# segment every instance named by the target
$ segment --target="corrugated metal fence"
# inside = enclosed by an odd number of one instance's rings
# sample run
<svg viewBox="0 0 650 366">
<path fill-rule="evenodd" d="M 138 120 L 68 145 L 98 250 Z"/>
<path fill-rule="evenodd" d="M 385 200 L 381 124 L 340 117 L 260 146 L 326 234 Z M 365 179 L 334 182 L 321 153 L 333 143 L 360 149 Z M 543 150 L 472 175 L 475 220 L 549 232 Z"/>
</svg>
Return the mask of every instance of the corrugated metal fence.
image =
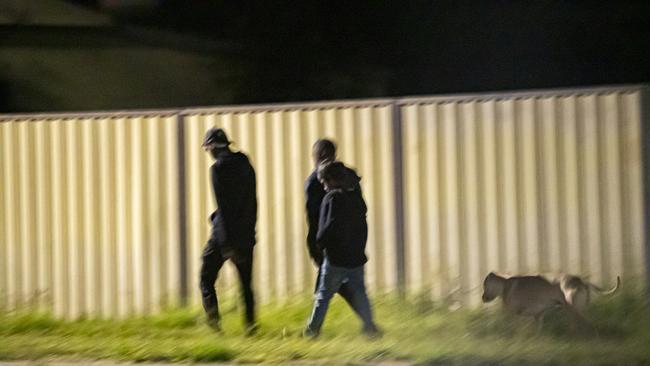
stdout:
<svg viewBox="0 0 650 366">
<path fill-rule="evenodd" d="M 310 155 L 312 142 L 323 136 L 338 141 L 340 158 L 359 172 L 369 209 L 368 282 L 374 292 L 405 288 L 410 291 L 431 291 L 435 297 L 445 296 L 453 288 L 474 289 L 490 269 L 514 273 L 565 271 L 591 275 L 591 280 L 608 282 L 618 274 L 630 279 L 644 278 L 647 260 L 643 181 L 645 173 L 642 157 L 648 127 L 645 89 L 640 86 L 504 94 L 400 99 L 142 112 L 1 116 L 0 131 L 0 307 L 11 309 L 25 303 L 52 310 L 59 316 L 73 317 L 91 313 L 106 316 L 154 313 L 162 306 L 200 303 L 197 284 L 201 250 L 209 232 L 207 217 L 215 205 L 208 179 L 209 156 L 199 147 L 205 130 L 212 126 L 224 127 L 237 147 L 249 155 L 258 175 L 258 242 L 254 275 L 257 295 L 262 301 L 312 290 L 315 271 L 306 254 L 303 181 L 313 168 Z M 218 283 L 223 290 L 236 283 L 233 269 L 226 265 Z M 479 298 L 474 294 L 466 300 L 473 303 Z"/>
<path fill-rule="evenodd" d="M 338 141 L 340 158 L 357 170 L 362 179 L 364 193 L 369 209 L 369 231 L 368 254 L 373 260 L 368 267 L 369 281 L 371 288 L 384 289 L 395 287 L 395 247 L 392 169 L 391 107 L 383 105 L 370 106 L 359 104 L 351 107 L 346 106 L 249 111 L 216 110 L 192 111 L 185 119 L 187 174 L 187 189 L 188 265 L 190 277 L 190 297 L 193 303 L 200 302 L 196 277 L 200 264 L 199 258 L 209 231 L 208 216 L 215 206 L 212 190 L 209 184 L 208 169 L 213 160 L 200 148 L 205 130 L 212 126 L 223 127 L 239 148 L 249 155 L 257 172 L 259 209 L 257 230 L 258 242 L 256 253 L 258 260 L 253 274 L 258 296 L 262 299 L 287 296 L 312 288 L 315 272 L 305 250 L 306 224 L 304 209 L 304 181 L 314 167 L 311 158 L 311 145 L 316 139 L 328 135 Z M 235 280 L 233 269 L 229 267 L 224 276 L 226 285 Z"/>
<path fill-rule="evenodd" d="M 641 94 L 633 91 L 602 91 L 538 95 L 523 95 L 512 98 L 481 98 L 455 101 L 437 100 L 412 100 L 402 107 L 405 156 L 405 208 L 407 267 L 407 284 L 414 289 L 430 286 L 436 295 L 443 295 L 453 287 L 471 289 L 480 285 L 485 274 L 492 270 L 512 273 L 571 272 L 586 275 L 596 283 L 613 283 L 618 274 L 626 278 L 642 277 L 645 267 L 640 109 Z M 469 300 L 480 300 L 475 294 Z"/>
<path fill-rule="evenodd" d="M 2 306 L 10 308 L 26 303 L 51 307 L 57 315 L 73 317 L 83 314 L 97 313 L 106 315 L 155 312 L 162 303 L 177 300 L 179 277 L 177 262 L 178 252 L 178 205 L 176 137 L 176 117 L 122 117 L 96 116 L 92 118 L 61 118 L 6 121 L 0 124 L 0 140 L 2 144 L 0 209 L 2 221 L 0 233 L 1 267 L 0 286 Z"/>
</svg>

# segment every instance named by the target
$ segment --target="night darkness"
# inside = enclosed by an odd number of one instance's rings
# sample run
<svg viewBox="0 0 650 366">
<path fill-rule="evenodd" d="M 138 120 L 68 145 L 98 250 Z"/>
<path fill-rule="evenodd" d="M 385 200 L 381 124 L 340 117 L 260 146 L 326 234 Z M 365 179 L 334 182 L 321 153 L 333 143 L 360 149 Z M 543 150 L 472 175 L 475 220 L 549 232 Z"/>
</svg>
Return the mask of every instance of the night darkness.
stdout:
<svg viewBox="0 0 650 366">
<path fill-rule="evenodd" d="M 646 1 L 388 1 L 264 1 L 257 3 L 195 0 L 154 1 L 150 6 L 131 8 L 108 8 L 95 1 L 71 1 L 88 9 L 111 15 L 116 22 L 117 35 L 121 29 L 153 29 L 229 46 L 225 52 L 222 47 L 189 47 L 165 44 L 165 48 L 177 48 L 208 60 L 227 59 L 201 70 L 196 78 L 206 84 L 200 95 L 186 95 L 180 81 L 165 82 L 167 74 L 153 80 L 155 90 L 174 89 L 176 94 L 156 96 L 127 87 L 128 82 L 112 82 L 109 77 L 101 82 L 110 86 L 107 95 L 119 94 L 122 85 L 129 98 L 108 98 L 103 101 L 65 101 L 58 105 L 55 100 L 39 105 L 37 98 L 31 103 L 17 97 L 19 78 L 13 76 L 10 67 L 0 74 L 1 106 L 5 111 L 67 109 L 174 107 L 178 106 L 277 102 L 507 90 L 648 82 L 650 78 L 647 56 L 650 43 L 650 2 Z M 2 26 L 3 33 L 13 35 L 11 47 L 42 47 L 32 29 L 24 44 L 16 40 L 28 26 Z M 60 49 L 85 47 L 92 53 L 92 36 L 80 47 L 71 35 L 70 41 L 55 41 Z M 121 47 L 120 42 L 136 48 L 143 38 L 110 40 L 110 47 Z M 58 76 L 56 82 L 66 84 L 66 78 Z M 124 70 L 119 77 L 132 79 Z M 30 85 L 30 91 L 39 90 L 38 85 Z M 163 74 L 175 73 L 171 66 Z M 90 86 L 94 78 L 88 75 Z M 196 82 L 189 78 L 188 85 Z"/>
</svg>

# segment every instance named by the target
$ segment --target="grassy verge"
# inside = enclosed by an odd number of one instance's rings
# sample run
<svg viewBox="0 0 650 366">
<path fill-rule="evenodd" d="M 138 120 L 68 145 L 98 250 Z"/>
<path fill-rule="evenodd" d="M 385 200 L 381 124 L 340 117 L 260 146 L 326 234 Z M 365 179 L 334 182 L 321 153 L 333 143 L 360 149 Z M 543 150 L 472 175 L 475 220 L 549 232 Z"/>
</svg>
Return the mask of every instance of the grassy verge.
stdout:
<svg viewBox="0 0 650 366">
<path fill-rule="evenodd" d="M 506 317 L 494 306 L 473 311 L 461 309 L 454 311 L 421 297 L 414 297 L 409 300 L 398 300 L 391 296 L 375 297 L 374 306 L 379 324 L 385 331 L 385 336 L 377 340 L 369 340 L 359 335 L 359 321 L 340 298 L 335 299 L 327 318 L 321 338 L 314 341 L 300 338 L 299 334 L 310 311 L 311 299 L 306 296 L 284 304 L 269 305 L 260 309 L 260 332 L 252 337 L 244 337 L 240 311 L 231 304 L 224 304 L 224 334 L 216 335 L 205 325 L 199 309 L 169 310 L 158 316 L 116 321 L 100 320 L 58 321 L 44 313 L 0 313 L 0 359 L 8 360 L 29 359 L 47 359 L 82 360 L 109 359 L 121 361 L 209 362 L 216 361 L 282 363 L 289 361 L 304 361 L 333 364 L 397 360 L 434 365 L 481 365 L 508 364 L 591 365 L 606 364 L 625 365 L 650 364 L 650 314 L 639 295 L 620 294 L 610 298 L 601 299 L 590 308 L 587 315 L 598 330 L 598 336 L 588 335 L 574 336 L 568 329 L 565 315 L 560 312 L 549 313 L 542 335 L 537 335 L 533 325 L 524 320 Z"/>
</svg>

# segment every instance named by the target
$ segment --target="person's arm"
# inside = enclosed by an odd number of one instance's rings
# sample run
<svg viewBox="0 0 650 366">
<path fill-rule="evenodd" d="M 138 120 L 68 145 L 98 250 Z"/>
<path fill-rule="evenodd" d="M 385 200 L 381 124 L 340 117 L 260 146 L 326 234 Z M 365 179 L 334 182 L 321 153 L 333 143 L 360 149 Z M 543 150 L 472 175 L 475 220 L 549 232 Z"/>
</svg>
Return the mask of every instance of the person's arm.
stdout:
<svg viewBox="0 0 650 366">
<path fill-rule="evenodd" d="M 310 177 L 305 184 L 305 195 L 307 219 L 308 227 L 307 244 L 309 255 L 316 263 L 320 265 L 323 259 L 323 254 L 321 249 L 316 245 L 316 240 L 319 224 L 320 206 L 325 193 L 321 185 L 317 180 Z"/>
<path fill-rule="evenodd" d="M 337 229 L 338 206 L 336 202 L 336 195 L 330 194 L 324 197 L 324 199 L 321 205 L 320 212 L 319 227 L 316 239 L 318 246 L 325 249 L 332 244 L 330 243 L 336 242 L 338 232 Z"/>
<path fill-rule="evenodd" d="M 230 246 L 229 244 L 227 228 L 232 226 L 229 225 L 230 203 L 231 198 L 228 197 L 227 192 L 225 192 L 225 188 L 223 180 L 224 179 L 223 174 L 220 174 L 220 167 L 218 163 L 211 167 L 211 180 L 218 208 L 219 215 L 222 219 L 212 223 L 218 225 L 215 229 L 219 234 L 217 237 L 218 243 L 222 246 Z"/>
<path fill-rule="evenodd" d="M 367 242 L 368 236 L 367 213 L 367 206 L 364 199 L 362 198 L 361 197 L 363 216 L 363 228 L 362 226 L 363 233 L 363 237 L 364 249 Z"/>
</svg>

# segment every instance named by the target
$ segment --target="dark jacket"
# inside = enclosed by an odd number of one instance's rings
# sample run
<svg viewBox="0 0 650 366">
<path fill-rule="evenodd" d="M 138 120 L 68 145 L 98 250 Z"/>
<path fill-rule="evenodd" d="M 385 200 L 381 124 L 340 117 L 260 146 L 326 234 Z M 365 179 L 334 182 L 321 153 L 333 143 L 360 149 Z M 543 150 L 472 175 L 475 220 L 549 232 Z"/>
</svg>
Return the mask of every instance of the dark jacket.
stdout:
<svg viewBox="0 0 650 366">
<path fill-rule="evenodd" d="M 316 168 L 310 175 L 305 182 L 305 195 L 307 219 L 308 227 L 307 244 L 310 255 L 317 263 L 321 263 L 323 258 L 322 249 L 318 248 L 316 244 L 316 237 L 318 230 L 321 203 L 326 194 L 323 185 L 318 181 Z M 353 169 L 347 168 L 347 186 L 351 186 L 352 189 L 357 191 L 362 196 L 360 182 L 360 178 Z"/>
<path fill-rule="evenodd" d="M 316 239 L 317 245 L 325 251 L 325 255 L 333 266 L 352 268 L 360 266 L 367 262 L 365 251 L 368 233 L 366 217 L 367 207 L 360 193 L 351 189 L 336 189 L 327 193 L 323 199 L 320 211 L 319 227 Z"/>
<path fill-rule="evenodd" d="M 219 155 L 216 161 L 210 168 L 211 180 L 218 208 L 211 216 L 213 228 L 212 233 L 212 238 L 220 247 L 252 247 L 255 243 L 255 228 L 257 217 L 256 179 L 255 172 L 246 155 L 240 152 L 233 152 L 227 151 Z"/>
</svg>

